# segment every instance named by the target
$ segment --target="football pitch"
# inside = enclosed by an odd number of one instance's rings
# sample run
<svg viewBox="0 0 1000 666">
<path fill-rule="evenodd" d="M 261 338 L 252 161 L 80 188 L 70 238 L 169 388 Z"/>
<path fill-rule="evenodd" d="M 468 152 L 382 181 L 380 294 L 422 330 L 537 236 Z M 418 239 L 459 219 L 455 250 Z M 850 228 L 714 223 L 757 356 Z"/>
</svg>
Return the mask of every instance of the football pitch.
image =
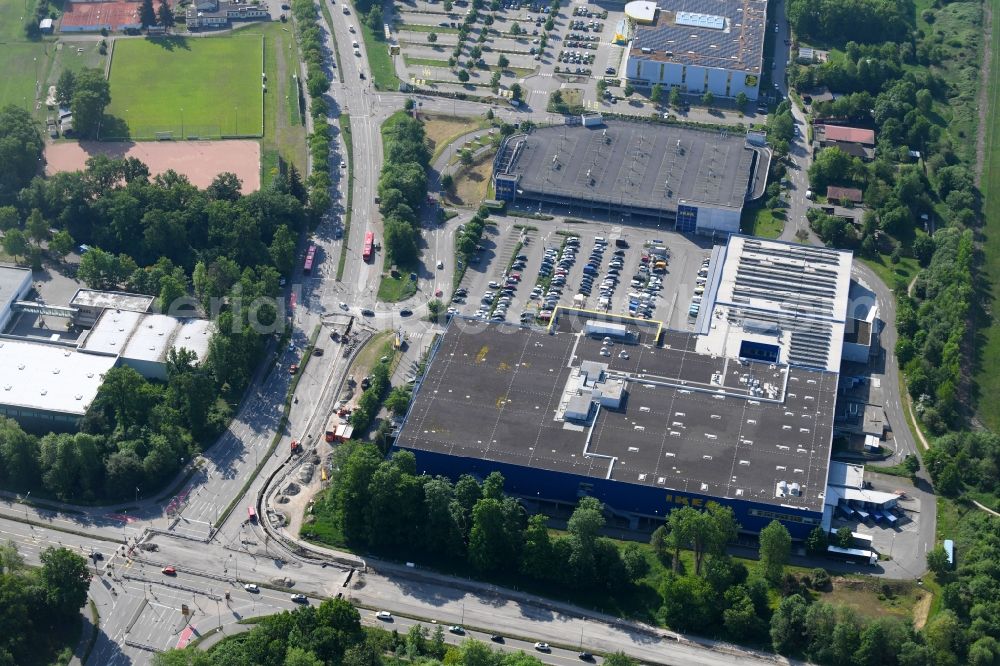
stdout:
<svg viewBox="0 0 1000 666">
<path fill-rule="evenodd" d="M 253 34 L 199 38 L 173 37 L 118 40 L 114 48 L 110 77 L 111 103 L 106 112 L 127 125 L 129 139 L 175 138 L 214 138 L 234 136 L 257 137 L 263 135 L 263 60 L 264 38 L 259 34 Z M 103 139 L 124 138 L 111 136 L 115 129 L 102 133 Z"/>
</svg>

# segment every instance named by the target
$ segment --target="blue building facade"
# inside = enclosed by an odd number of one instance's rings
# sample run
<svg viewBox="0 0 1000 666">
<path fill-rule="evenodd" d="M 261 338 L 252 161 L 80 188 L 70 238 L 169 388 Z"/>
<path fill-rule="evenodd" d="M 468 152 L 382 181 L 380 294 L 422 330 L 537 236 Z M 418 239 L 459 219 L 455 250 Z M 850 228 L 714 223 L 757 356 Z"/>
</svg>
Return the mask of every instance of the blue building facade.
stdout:
<svg viewBox="0 0 1000 666">
<path fill-rule="evenodd" d="M 619 513 L 665 519 L 672 509 L 686 506 L 702 508 L 712 501 L 731 507 L 742 531 L 757 533 L 776 518 L 785 525 L 793 539 L 804 540 L 813 529 L 821 524 L 823 513 L 735 499 L 721 498 L 608 479 L 588 477 L 565 472 L 513 465 L 508 463 L 464 457 L 400 446 L 416 455 L 417 473 L 445 476 L 454 480 L 464 473 L 483 479 L 495 470 L 504 475 L 506 492 L 523 497 L 574 504 L 583 496 L 592 496 Z"/>
</svg>

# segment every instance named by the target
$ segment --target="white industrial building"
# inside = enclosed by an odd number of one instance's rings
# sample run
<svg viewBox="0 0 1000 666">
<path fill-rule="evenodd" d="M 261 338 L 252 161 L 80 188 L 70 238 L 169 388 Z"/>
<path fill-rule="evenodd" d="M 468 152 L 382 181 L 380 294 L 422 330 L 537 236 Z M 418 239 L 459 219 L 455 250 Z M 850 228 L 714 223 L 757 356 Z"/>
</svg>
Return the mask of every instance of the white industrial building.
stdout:
<svg viewBox="0 0 1000 666">
<path fill-rule="evenodd" d="M 130 366 L 149 379 L 166 380 L 166 361 L 170 350 L 185 348 L 196 353 L 199 361 L 206 359 L 214 327 L 208 319 L 180 318 L 148 312 L 154 298 L 143 295 L 80 289 L 67 307 L 24 300 L 32 286 L 31 270 L 0 266 L 0 417 L 14 418 L 25 428 L 38 431 L 62 431 L 74 429 L 95 399 L 106 373 L 114 367 Z M 44 338 L 3 333 L 16 317 L 34 315 L 62 318 L 74 327 L 88 329 L 75 341 L 55 333 Z"/>
<path fill-rule="evenodd" d="M 646 0 L 626 4 L 625 13 L 631 23 L 632 37 L 627 49 L 624 77 L 634 84 L 651 86 L 658 83 L 670 87 L 679 87 L 683 92 L 701 95 L 707 91 L 718 97 L 734 97 L 743 92 L 751 101 L 758 98 L 762 71 L 764 38 L 766 29 L 767 0 L 660 0 L 655 4 Z"/>
<path fill-rule="evenodd" d="M 0 332 L 5 328 L 11 316 L 12 307 L 15 302 L 24 299 L 30 291 L 32 286 L 32 272 L 28 269 L 2 265 L 0 269 Z"/>
<path fill-rule="evenodd" d="M 696 325 L 699 352 L 719 356 L 809 367 L 836 373 L 840 371 L 848 317 L 852 252 L 738 235 L 731 235 L 727 244 L 715 246 Z M 870 316 L 874 322 L 875 312 L 872 304 Z"/>
</svg>

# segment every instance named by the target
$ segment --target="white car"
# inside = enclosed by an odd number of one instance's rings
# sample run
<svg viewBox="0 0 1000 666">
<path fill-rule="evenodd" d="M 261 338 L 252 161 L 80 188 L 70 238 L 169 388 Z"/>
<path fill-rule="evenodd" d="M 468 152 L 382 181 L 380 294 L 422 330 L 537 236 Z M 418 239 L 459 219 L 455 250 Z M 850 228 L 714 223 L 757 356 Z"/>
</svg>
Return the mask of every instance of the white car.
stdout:
<svg viewBox="0 0 1000 666">
<path fill-rule="evenodd" d="M 342 161 L 340 167 L 341 169 L 345 169 L 347 168 L 347 164 L 346 161 Z"/>
<path fill-rule="evenodd" d="M 259 586 L 253 583 L 247 583 L 243 586 L 245 591 L 252 593 L 259 593 Z"/>
<path fill-rule="evenodd" d="M 392 620 L 392 616 L 391 612 L 383 610 L 376 613 L 376 618 L 383 621 L 388 621 Z"/>
<path fill-rule="evenodd" d="M 437 269 L 442 269 L 444 268 L 444 264 L 443 261 L 439 260 L 438 260 L 436 264 Z"/>
<path fill-rule="evenodd" d="M 350 25 L 349 28 L 349 32 L 353 34 L 354 33 L 356 32 L 355 27 L 352 25 Z"/>
<path fill-rule="evenodd" d="M 347 303 L 345 302 L 340 302 L 339 305 L 340 309 L 347 311 L 349 308 Z"/>
<path fill-rule="evenodd" d="M 535 642 L 534 645 L 534 649 L 541 652 L 550 652 L 550 647 L 547 643 L 543 642 Z"/>
</svg>

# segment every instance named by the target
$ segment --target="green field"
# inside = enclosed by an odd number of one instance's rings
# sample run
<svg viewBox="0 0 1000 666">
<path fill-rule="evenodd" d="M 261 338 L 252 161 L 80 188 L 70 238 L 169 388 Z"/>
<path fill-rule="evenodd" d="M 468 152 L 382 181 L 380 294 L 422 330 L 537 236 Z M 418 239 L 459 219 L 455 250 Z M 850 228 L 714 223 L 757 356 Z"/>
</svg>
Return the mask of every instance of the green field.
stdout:
<svg viewBox="0 0 1000 666">
<path fill-rule="evenodd" d="M 1000 374 L 996 370 L 1000 362 L 1000 131 L 1000 85 L 997 80 L 997 74 L 1000 67 L 1000 30 L 995 25 L 992 31 L 989 96 L 989 109 L 985 128 L 987 143 L 981 186 L 985 199 L 984 207 L 985 219 L 983 251 L 984 257 L 983 269 L 986 282 L 984 289 L 988 291 L 988 311 L 992 312 L 992 320 L 983 332 L 983 340 L 978 351 L 978 372 L 975 379 L 978 391 L 978 415 L 987 426 L 995 430 L 1000 427 L 1000 402 L 994 398 L 1000 393 Z M 990 0 L 995 22 L 1000 11 L 1000 0 Z"/>
<path fill-rule="evenodd" d="M 775 215 L 770 209 L 764 207 L 748 206 L 743 209 L 741 223 L 741 233 L 766 238 L 777 238 L 781 235 L 784 225 L 784 212 L 779 212 L 780 217 Z"/>
<path fill-rule="evenodd" d="M 0 67 L 5 74 L 0 79 L 0 106 L 11 104 L 34 111 L 36 81 L 40 79 L 44 82 L 48 69 L 49 55 L 55 50 L 52 42 L 27 40 L 24 33 L 24 17 L 33 15 L 35 3 L 28 0 L 0 0 Z"/>
<path fill-rule="evenodd" d="M 257 31 L 207 38 L 170 37 L 139 40 L 119 40 L 115 46 L 110 78 L 112 101 L 107 113 L 126 125 L 130 138 L 145 139 L 154 138 L 156 132 L 173 132 L 174 137 L 262 136 L 263 132 L 263 90 L 261 78 L 265 38 Z M 274 94 L 283 94 L 287 91 L 279 85 L 268 85 Z"/>
</svg>

